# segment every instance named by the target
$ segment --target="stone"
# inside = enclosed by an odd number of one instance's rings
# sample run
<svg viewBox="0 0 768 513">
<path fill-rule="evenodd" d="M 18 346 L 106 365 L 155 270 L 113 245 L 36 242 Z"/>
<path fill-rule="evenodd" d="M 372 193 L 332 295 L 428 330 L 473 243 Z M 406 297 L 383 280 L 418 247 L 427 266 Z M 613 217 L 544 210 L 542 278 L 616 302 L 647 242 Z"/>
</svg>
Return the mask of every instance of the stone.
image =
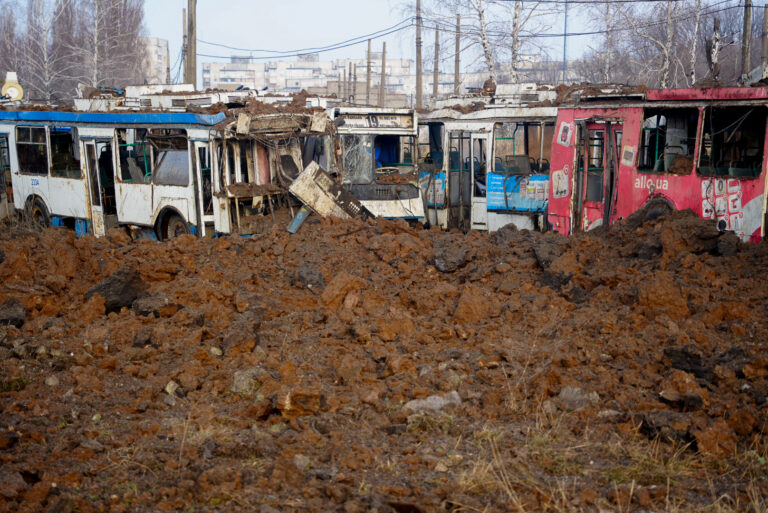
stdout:
<svg viewBox="0 0 768 513">
<path fill-rule="evenodd" d="M 310 390 L 291 390 L 278 395 L 277 406 L 283 416 L 289 419 L 296 418 L 300 416 L 313 415 L 326 408 L 325 396 L 321 392 Z"/>
<path fill-rule="evenodd" d="M 137 315 L 142 316 L 147 316 L 154 315 L 155 317 L 170 316 L 176 313 L 179 309 L 179 305 L 175 303 L 171 297 L 164 295 L 148 295 L 136 299 L 132 304 L 132 308 Z"/>
<path fill-rule="evenodd" d="M 167 384 L 164 389 L 167 394 L 172 396 L 176 394 L 180 387 L 178 383 L 173 380 L 172 380 L 167 383 Z"/>
<path fill-rule="evenodd" d="M 709 395 L 707 390 L 698 385 L 694 376 L 691 374 L 681 370 L 674 370 L 668 377 L 664 379 L 660 385 L 660 389 L 659 396 L 665 401 L 688 411 L 697 409 L 709 406 Z"/>
<path fill-rule="evenodd" d="M 17 497 L 29 487 L 19 472 L 2 472 L 0 475 L 0 496 L 10 500 Z"/>
<path fill-rule="evenodd" d="M 461 247 L 454 246 L 449 239 L 445 238 L 438 240 L 435 244 L 435 257 L 434 264 L 436 269 L 443 273 L 448 273 L 453 272 L 466 264 L 467 258 L 466 250 Z"/>
<path fill-rule="evenodd" d="M 26 310 L 23 304 L 18 300 L 14 298 L 9 298 L 0 305 L 0 325 L 11 325 L 19 328 L 24 324 L 26 317 Z"/>
<path fill-rule="evenodd" d="M 258 345 L 260 340 L 259 335 L 259 331 L 261 326 L 263 311 L 258 308 L 249 308 L 249 309 L 237 315 L 226 330 L 223 337 L 222 346 L 223 351 L 242 344 Z"/>
<path fill-rule="evenodd" d="M 134 337 L 133 347 L 137 347 L 142 348 L 148 345 L 151 345 L 153 333 L 153 326 L 141 326 Z"/>
<path fill-rule="evenodd" d="M 454 390 L 443 395 L 433 395 L 423 399 L 411 400 L 404 405 L 404 408 L 416 412 L 429 410 L 434 411 L 438 411 L 449 405 L 460 405 L 462 401 L 457 391 Z"/>
<path fill-rule="evenodd" d="M 325 289 L 325 282 L 323 274 L 317 269 L 306 263 L 302 263 L 299 267 L 296 274 L 296 281 L 308 289 L 316 291 L 321 291 Z"/>
<path fill-rule="evenodd" d="M 712 381 L 714 375 L 712 370 L 704 367 L 702 363 L 701 355 L 697 346 L 693 344 L 685 344 L 685 345 L 670 347 L 664 349 L 664 362 L 673 368 L 692 373 L 694 376 Z"/>
<path fill-rule="evenodd" d="M 233 382 L 230 391 L 236 394 L 247 397 L 254 396 L 261 386 L 261 381 L 268 374 L 262 367 L 252 367 L 252 368 L 236 371 L 233 375 Z"/>
<path fill-rule="evenodd" d="M 302 471 L 309 470 L 311 463 L 310 459 L 306 456 L 302 454 L 296 454 L 293 458 L 293 463 L 296 468 Z"/>
<path fill-rule="evenodd" d="M 210 353 L 214 356 L 219 357 L 223 356 L 223 350 L 219 347 L 215 346 L 211 346 L 209 350 Z"/>
<path fill-rule="evenodd" d="M 644 411 L 641 418 L 641 431 L 652 439 L 657 437 L 668 442 L 689 442 L 691 439 L 689 432 L 692 422 L 688 414 L 669 410 L 661 410 L 657 409 Z"/>
<path fill-rule="evenodd" d="M 45 379 L 45 383 L 47 386 L 54 387 L 59 385 L 59 381 L 57 377 L 55 376 L 50 376 Z"/>
<path fill-rule="evenodd" d="M 339 271 L 333 278 L 326 287 L 321 296 L 322 303 L 330 308 L 335 309 L 340 307 L 349 293 L 361 290 L 367 283 L 360 278 L 352 275 L 344 271 Z"/>
<path fill-rule="evenodd" d="M 148 285 L 141 277 L 138 270 L 128 264 L 121 267 L 110 276 L 102 280 L 88 290 L 85 295 L 86 300 L 90 299 L 93 295 L 97 294 L 105 299 L 105 307 L 106 313 L 115 312 L 119 312 L 121 308 L 132 306 L 133 302 L 147 290 Z"/>
<path fill-rule="evenodd" d="M 563 410 L 577 410 L 586 407 L 596 405 L 599 401 L 599 395 L 595 392 L 585 392 L 582 388 L 574 386 L 565 386 L 560 392 L 557 397 L 557 401 Z"/>
</svg>

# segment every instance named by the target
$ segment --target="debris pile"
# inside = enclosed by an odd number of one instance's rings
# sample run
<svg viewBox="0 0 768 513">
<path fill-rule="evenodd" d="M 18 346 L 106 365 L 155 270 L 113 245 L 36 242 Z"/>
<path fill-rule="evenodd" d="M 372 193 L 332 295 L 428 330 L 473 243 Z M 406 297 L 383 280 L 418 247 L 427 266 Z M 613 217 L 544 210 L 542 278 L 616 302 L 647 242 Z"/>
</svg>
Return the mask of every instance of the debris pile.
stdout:
<svg viewBox="0 0 768 513">
<path fill-rule="evenodd" d="M 41 234 L 5 230 L 1 236 L 5 259 L 0 265 L 0 505 L 8 511 L 431 511 L 660 510 L 676 504 L 701 510 L 715 500 L 737 512 L 765 502 L 766 413 L 768 319 L 766 315 L 768 252 L 763 245 L 744 245 L 690 214 L 643 211 L 612 228 L 569 238 L 506 228 L 494 234 L 416 230 L 402 222 L 310 218 L 295 236 L 277 228 L 252 238 L 225 237 L 209 241 L 183 236 L 166 243 L 128 241 L 116 231 L 99 240 L 54 228 Z"/>
</svg>

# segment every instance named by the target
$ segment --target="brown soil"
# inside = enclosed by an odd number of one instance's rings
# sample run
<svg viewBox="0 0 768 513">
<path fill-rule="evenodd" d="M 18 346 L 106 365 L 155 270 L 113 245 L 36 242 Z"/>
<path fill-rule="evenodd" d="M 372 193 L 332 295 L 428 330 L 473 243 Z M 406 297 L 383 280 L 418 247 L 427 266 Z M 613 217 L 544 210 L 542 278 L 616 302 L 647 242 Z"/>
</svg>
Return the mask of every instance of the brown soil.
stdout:
<svg viewBox="0 0 768 513">
<path fill-rule="evenodd" d="M 6 229 L 1 234 L 0 303 L 15 298 L 27 309 L 22 328 L 3 327 L 0 338 L 0 511 L 291 511 L 398 512 L 467 511 L 746 511 L 767 501 L 765 428 L 768 363 L 765 352 L 768 251 L 764 245 L 743 245 L 686 212 L 643 222 L 660 214 L 649 210 L 608 230 L 569 238 L 504 229 L 494 235 L 417 230 L 403 223 L 309 219 L 293 237 L 279 224 L 259 236 L 200 240 L 186 235 L 166 243 L 130 241 L 118 230 L 99 240 L 54 228 L 39 234 Z M 149 296 L 120 311 L 106 314 L 104 298 L 85 292 L 126 264 L 139 270 Z"/>
</svg>

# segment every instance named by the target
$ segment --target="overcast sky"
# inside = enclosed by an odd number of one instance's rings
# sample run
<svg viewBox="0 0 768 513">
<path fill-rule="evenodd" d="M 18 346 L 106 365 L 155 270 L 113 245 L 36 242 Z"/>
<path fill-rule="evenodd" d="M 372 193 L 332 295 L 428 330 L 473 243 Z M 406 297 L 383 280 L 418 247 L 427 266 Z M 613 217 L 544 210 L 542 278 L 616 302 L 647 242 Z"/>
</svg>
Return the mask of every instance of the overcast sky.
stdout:
<svg viewBox="0 0 768 513">
<path fill-rule="evenodd" d="M 407 17 L 402 8 L 403 0 L 198 0 L 198 39 L 243 48 L 255 48 L 275 50 L 291 50 L 328 45 L 381 30 L 397 24 Z M 187 0 L 146 0 L 145 17 L 148 35 L 170 40 L 171 77 L 175 75 L 174 63 L 177 63 L 182 40 L 182 9 L 187 6 Z M 390 58 L 414 58 L 415 30 L 407 29 L 373 41 L 374 52 L 380 50 L 383 41 L 387 41 L 387 53 Z M 364 58 L 367 46 L 363 44 L 323 53 L 319 56 L 323 60 L 343 58 Z M 198 43 L 197 53 L 226 57 L 239 52 Z M 579 53 L 581 42 L 569 39 L 569 58 Z M 427 30 L 424 35 L 425 45 L 432 45 L 434 40 L 433 32 Z M 227 60 L 200 56 L 198 60 L 198 73 L 204 61 Z M 425 68 L 431 68 L 431 49 L 424 54 Z M 562 32 L 562 20 L 550 30 L 554 32 Z M 475 57 L 462 55 L 464 66 Z M 553 50 L 553 58 L 559 58 L 561 50 Z M 446 64 L 446 71 L 452 72 L 452 62 Z"/>
</svg>

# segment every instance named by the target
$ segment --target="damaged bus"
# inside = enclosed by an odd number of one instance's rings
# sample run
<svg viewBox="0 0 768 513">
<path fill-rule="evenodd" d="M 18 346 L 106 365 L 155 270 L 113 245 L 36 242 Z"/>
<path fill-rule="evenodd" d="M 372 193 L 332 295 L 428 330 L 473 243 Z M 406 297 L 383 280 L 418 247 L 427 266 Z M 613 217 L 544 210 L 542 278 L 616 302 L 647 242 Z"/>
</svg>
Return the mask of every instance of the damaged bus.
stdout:
<svg viewBox="0 0 768 513">
<path fill-rule="evenodd" d="M 738 88 L 647 90 L 624 88 L 570 90 L 559 107 L 552 153 L 552 177 L 549 192 L 549 221 L 554 230 L 566 235 L 610 224 L 644 207 L 665 211 L 689 209 L 702 218 L 717 220 L 718 229 L 734 231 L 743 241 L 760 241 L 765 235 L 766 127 L 768 123 L 768 87 Z"/>
<path fill-rule="evenodd" d="M 530 84 L 498 85 L 497 97 L 473 105 L 469 113 L 453 106 L 433 111 L 421 117 L 420 160 L 420 185 L 427 198 L 427 219 L 430 224 L 448 228 L 473 229 L 493 231 L 511 223 L 519 229 L 544 230 L 546 226 L 547 192 L 549 185 L 550 155 L 557 109 L 550 104 L 555 94 L 549 87 Z M 457 99 L 449 99 L 441 102 L 452 105 Z"/>
<path fill-rule="evenodd" d="M 274 186 L 273 181 L 277 176 L 295 174 L 303 168 L 302 151 L 308 138 L 329 134 L 312 131 L 319 126 L 325 132 L 329 124 L 324 113 L 261 116 L 259 121 L 242 126 L 224 114 L 199 114 L 187 112 L 135 112 L 126 110 L 101 112 L 24 111 L 0 110 L 0 162 L 6 152 L 10 169 L 15 207 L 39 225 L 69 226 L 79 234 L 91 233 L 99 237 L 114 226 L 128 226 L 135 232 L 146 231 L 162 240 L 186 233 L 202 236 L 232 233 L 251 233 L 255 216 L 274 215 L 275 203 L 281 201 L 290 205 L 286 190 Z"/>
<path fill-rule="evenodd" d="M 391 219 L 397 218 L 424 222 L 424 198 L 418 185 L 417 150 L 418 120 L 416 112 L 412 109 L 374 108 L 368 107 L 340 107 L 330 110 L 337 132 L 340 154 L 339 171 L 344 185 L 361 204 L 375 216 Z"/>
</svg>

